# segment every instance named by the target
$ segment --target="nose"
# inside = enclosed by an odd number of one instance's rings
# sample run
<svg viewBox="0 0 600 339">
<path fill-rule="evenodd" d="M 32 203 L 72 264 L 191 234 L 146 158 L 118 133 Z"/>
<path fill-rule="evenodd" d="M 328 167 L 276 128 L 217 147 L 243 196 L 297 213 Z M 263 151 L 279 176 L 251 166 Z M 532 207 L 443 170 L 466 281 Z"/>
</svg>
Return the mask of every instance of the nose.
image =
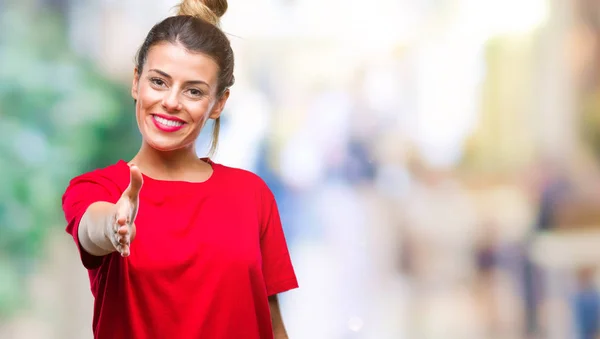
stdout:
<svg viewBox="0 0 600 339">
<path fill-rule="evenodd" d="M 179 100 L 178 93 L 176 90 L 171 90 L 166 93 L 162 101 L 162 106 L 169 112 L 178 111 L 182 109 L 182 106 Z"/>
</svg>

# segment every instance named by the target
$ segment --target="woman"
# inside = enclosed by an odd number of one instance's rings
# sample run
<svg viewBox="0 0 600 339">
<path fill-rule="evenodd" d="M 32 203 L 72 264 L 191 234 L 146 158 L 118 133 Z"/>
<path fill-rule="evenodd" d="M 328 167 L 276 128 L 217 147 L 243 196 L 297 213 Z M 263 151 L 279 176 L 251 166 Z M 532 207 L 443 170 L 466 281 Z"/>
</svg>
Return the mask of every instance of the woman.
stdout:
<svg viewBox="0 0 600 339">
<path fill-rule="evenodd" d="M 287 338 L 277 302 L 277 294 L 298 287 L 273 194 L 262 180 L 252 173 L 214 163 L 208 158 L 199 159 L 194 148 L 195 141 L 208 118 L 215 120 L 212 150 L 216 147 L 220 115 L 230 94 L 229 89 L 233 84 L 233 54 L 229 41 L 216 24 L 227 8 L 226 0 L 182 1 L 177 16 L 167 18 L 152 28 L 138 52 L 131 93 L 136 103 L 136 118 L 143 140 L 139 153 L 128 163 L 124 161 L 78 176 L 71 181 L 63 197 L 63 208 L 68 225 L 66 230 L 73 236 L 84 266 L 88 269 L 92 292 L 95 298 L 93 328 L 95 338 L 119 339 L 203 338 L 218 339 Z"/>
</svg>

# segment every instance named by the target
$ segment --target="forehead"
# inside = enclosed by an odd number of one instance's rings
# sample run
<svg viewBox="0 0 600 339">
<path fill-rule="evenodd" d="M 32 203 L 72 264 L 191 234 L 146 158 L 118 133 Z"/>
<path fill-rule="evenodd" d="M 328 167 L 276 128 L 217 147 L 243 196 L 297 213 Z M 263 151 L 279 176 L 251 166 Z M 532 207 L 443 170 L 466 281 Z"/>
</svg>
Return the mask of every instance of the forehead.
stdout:
<svg viewBox="0 0 600 339">
<path fill-rule="evenodd" d="M 151 47 L 148 52 L 146 63 L 143 70 L 158 69 L 170 75 L 173 79 L 182 81 L 195 80 L 201 80 L 206 82 L 211 85 L 216 83 L 218 74 L 218 66 L 214 60 L 205 54 L 191 52 L 179 44 L 175 44 L 167 42 L 162 42 Z"/>
</svg>

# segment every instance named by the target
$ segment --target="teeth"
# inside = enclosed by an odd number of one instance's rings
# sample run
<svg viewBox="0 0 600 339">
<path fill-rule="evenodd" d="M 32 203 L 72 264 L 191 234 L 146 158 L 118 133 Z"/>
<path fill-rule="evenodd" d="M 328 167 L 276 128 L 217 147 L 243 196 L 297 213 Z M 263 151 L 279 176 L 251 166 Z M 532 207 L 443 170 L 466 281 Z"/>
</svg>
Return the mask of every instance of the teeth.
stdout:
<svg viewBox="0 0 600 339">
<path fill-rule="evenodd" d="M 164 119 L 164 118 L 154 115 L 153 118 L 158 122 L 163 125 L 171 127 L 178 127 L 184 124 L 181 122 Z"/>
</svg>

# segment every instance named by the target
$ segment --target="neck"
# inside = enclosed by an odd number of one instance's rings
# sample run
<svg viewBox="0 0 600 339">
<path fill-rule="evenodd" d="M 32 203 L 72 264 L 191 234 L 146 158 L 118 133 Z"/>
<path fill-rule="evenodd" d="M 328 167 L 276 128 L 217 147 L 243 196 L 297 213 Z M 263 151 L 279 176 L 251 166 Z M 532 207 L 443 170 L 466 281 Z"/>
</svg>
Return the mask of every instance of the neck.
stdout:
<svg viewBox="0 0 600 339">
<path fill-rule="evenodd" d="M 130 163 L 132 163 L 139 167 L 142 172 L 149 176 L 159 179 L 176 179 L 188 176 L 189 172 L 196 172 L 199 168 L 210 169 L 209 165 L 199 159 L 193 145 L 181 149 L 170 151 L 160 151 L 153 148 L 144 141 L 139 151 Z"/>
</svg>

